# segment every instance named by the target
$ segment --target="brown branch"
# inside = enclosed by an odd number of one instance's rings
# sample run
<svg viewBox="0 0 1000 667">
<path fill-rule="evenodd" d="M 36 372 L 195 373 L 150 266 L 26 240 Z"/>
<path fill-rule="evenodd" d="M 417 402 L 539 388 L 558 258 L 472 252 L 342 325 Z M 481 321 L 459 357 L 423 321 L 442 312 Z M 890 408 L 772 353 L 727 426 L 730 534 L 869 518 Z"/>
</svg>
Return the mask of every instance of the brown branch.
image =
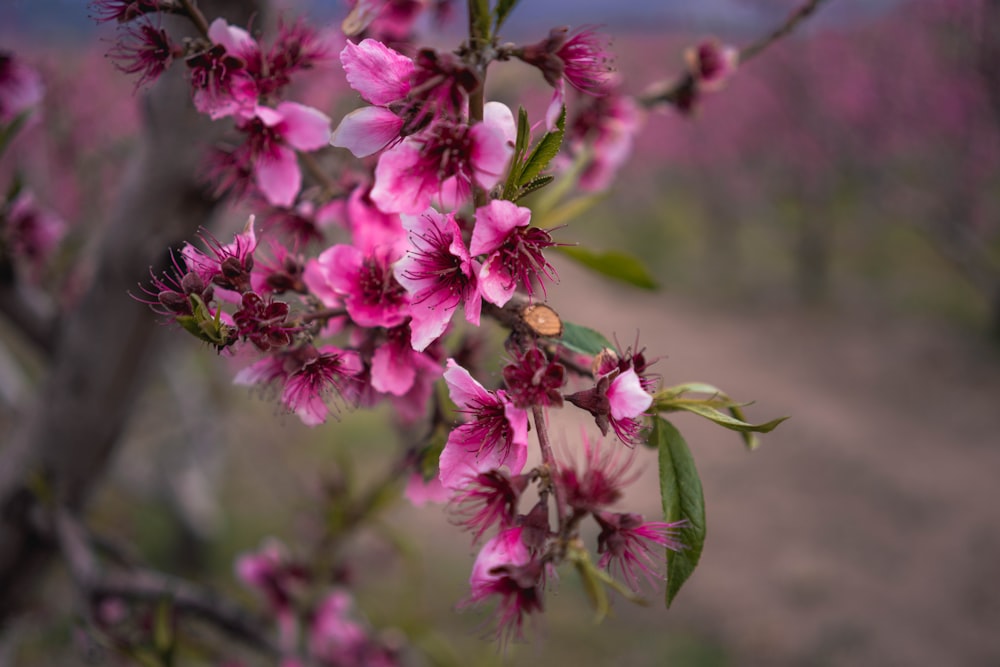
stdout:
<svg viewBox="0 0 1000 667">
<path fill-rule="evenodd" d="M 196 113 L 190 103 L 190 90 L 181 68 L 174 68 L 159 79 L 144 100 L 144 132 L 137 155 L 128 169 L 120 199 L 96 245 L 94 276 L 72 308 L 64 313 L 54 341 L 48 373 L 31 404 L 24 407 L 22 420 L 5 434 L 0 456 L 0 626 L 34 595 L 40 577 L 54 554 L 52 545 L 32 529 L 30 517 L 39 481 L 53 501 L 72 509 L 82 505 L 105 470 L 136 399 L 159 330 L 151 313 L 128 298 L 127 291 L 148 277 L 150 265 L 165 268 L 169 260 L 166 249 L 180 244 L 212 220 L 217 203 L 196 176 L 209 148 L 220 139 L 226 128 Z M 237 0 L 205 0 L 212 10 L 244 23 L 259 8 L 257 3 Z"/>
<path fill-rule="evenodd" d="M 125 572 L 102 573 L 91 546 L 92 540 L 85 527 L 66 509 L 58 509 L 53 513 L 54 533 L 65 562 L 85 604 L 90 605 L 108 597 L 134 601 L 156 602 L 168 599 L 175 612 L 196 617 L 218 628 L 231 637 L 273 658 L 280 658 L 285 653 L 274 640 L 262 619 L 255 617 L 239 605 L 228 600 L 211 590 L 180 578 L 150 570 L 136 570 Z"/>
<path fill-rule="evenodd" d="M 179 0 L 181 6 L 185 14 L 194 24 L 203 37 L 209 38 L 209 24 L 203 13 L 202 13 L 193 0 Z"/>
<path fill-rule="evenodd" d="M 793 11 L 785 21 L 770 33 L 740 50 L 739 55 L 739 64 L 743 64 L 758 55 L 770 46 L 788 35 L 802 22 L 814 13 L 826 0 L 810 0 Z M 650 108 L 663 104 L 679 105 L 689 101 L 693 95 L 697 95 L 697 82 L 691 72 L 686 72 L 672 84 L 656 87 L 639 96 L 637 100 L 643 107 Z"/>
<path fill-rule="evenodd" d="M 46 356 L 51 355 L 54 349 L 56 316 L 46 305 L 25 292 L 23 288 L 15 283 L 2 282 L 0 286 L 0 311 L 5 317 L 6 321 L 16 328 L 20 334 Z"/>
</svg>

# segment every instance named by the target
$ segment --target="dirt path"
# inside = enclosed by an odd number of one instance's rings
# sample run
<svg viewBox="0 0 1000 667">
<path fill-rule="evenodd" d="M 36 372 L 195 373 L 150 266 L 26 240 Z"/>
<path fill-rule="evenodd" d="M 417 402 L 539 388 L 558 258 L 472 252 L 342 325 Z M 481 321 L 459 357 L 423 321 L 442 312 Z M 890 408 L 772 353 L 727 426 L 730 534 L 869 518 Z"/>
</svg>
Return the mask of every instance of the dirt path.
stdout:
<svg viewBox="0 0 1000 667">
<path fill-rule="evenodd" d="M 709 516 L 709 535 L 701 567 L 669 614 L 669 622 L 705 626 L 729 649 L 736 664 L 859 665 L 1000 665 L 1000 483 L 1000 354 L 967 340 L 894 321 L 864 322 L 750 313 L 722 314 L 673 297 L 622 291 L 566 268 L 554 300 L 564 318 L 617 334 L 622 341 L 631 341 L 637 326 L 648 349 L 668 355 L 657 364 L 667 385 L 695 379 L 715 383 L 737 397 L 757 399 L 751 416 L 793 415 L 754 455 L 745 454 L 735 436 L 684 417 L 677 422 L 688 437 L 702 473 Z"/>
</svg>

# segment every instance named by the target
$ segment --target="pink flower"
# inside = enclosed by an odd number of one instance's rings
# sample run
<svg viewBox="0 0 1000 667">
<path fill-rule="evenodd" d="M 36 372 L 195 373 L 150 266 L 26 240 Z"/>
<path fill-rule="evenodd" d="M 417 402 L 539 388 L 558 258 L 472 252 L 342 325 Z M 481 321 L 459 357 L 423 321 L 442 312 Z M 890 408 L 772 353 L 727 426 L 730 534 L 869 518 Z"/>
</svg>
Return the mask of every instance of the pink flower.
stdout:
<svg viewBox="0 0 1000 667">
<path fill-rule="evenodd" d="M 127 74 L 140 74 L 136 84 L 137 88 L 148 82 L 155 81 L 166 69 L 174 59 L 181 56 L 183 49 L 172 42 L 164 28 L 154 27 L 148 18 L 129 25 L 120 27 L 115 45 L 108 54 L 118 69 Z"/>
<path fill-rule="evenodd" d="M 557 483 L 562 486 L 567 505 L 575 509 L 591 512 L 610 506 L 622 498 L 622 489 L 638 477 L 638 472 L 630 474 L 629 470 L 634 459 L 634 450 L 627 450 L 628 454 L 623 454 L 621 448 L 601 451 L 600 441 L 592 443 L 587 437 L 583 437 L 584 457 L 582 469 L 560 464 L 557 475 Z"/>
<path fill-rule="evenodd" d="M 7 124 L 24 112 L 38 105 L 41 101 L 44 90 L 39 73 L 9 52 L 0 51 L 0 124 Z"/>
<path fill-rule="evenodd" d="M 124 23 L 137 18 L 148 12 L 157 10 L 159 0 L 91 0 L 89 6 L 95 13 L 90 17 L 97 22 L 104 22 L 115 21 L 119 23 Z"/>
<path fill-rule="evenodd" d="M 429 49 L 421 50 L 414 61 L 373 39 L 367 39 L 356 45 L 349 43 L 340 56 L 349 84 L 374 106 L 361 108 L 345 116 L 334 132 L 331 142 L 335 146 L 347 148 L 358 157 L 371 155 L 407 136 L 415 134 L 437 119 L 454 120 L 463 112 L 467 95 L 479 86 L 478 77 L 465 63 L 451 54 L 439 54 Z"/>
<path fill-rule="evenodd" d="M 269 203 L 275 206 L 290 207 L 301 187 L 302 179 L 295 150 L 306 151 L 316 150 L 326 145 L 329 137 L 329 118 L 318 110 L 293 102 L 282 102 L 276 109 L 260 106 L 255 108 L 252 115 L 238 125 L 239 129 L 246 135 L 246 143 L 236 151 L 238 162 L 254 174 L 255 183 Z"/>
<path fill-rule="evenodd" d="M 341 350 L 332 346 L 323 346 L 317 349 L 307 348 L 312 350 L 304 364 L 296 371 L 287 377 L 281 399 L 283 404 L 297 415 L 306 425 L 313 426 L 323 423 L 330 412 L 329 404 L 331 399 L 335 401 L 343 400 L 352 401 L 355 395 L 354 378 L 362 369 L 362 364 L 356 352 Z"/>
<path fill-rule="evenodd" d="M 454 206 L 469 198 L 473 183 L 488 190 L 499 182 L 513 153 L 513 148 L 506 139 L 508 131 L 489 122 L 477 123 L 471 128 L 463 123 L 439 121 L 421 134 L 410 137 L 381 155 L 376 168 L 372 199 L 382 211 L 416 215 L 427 209 L 433 199 L 446 199 L 448 204 Z"/>
<path fill-rule="evenodd" d="M 609 187 L 616 174 L 631 154 L 634 138 L 641 127 L 643 119 L 641 111 L 633 99 L 622 94 L 615 84 L 604 97 L 588 98 L 567 128 L 567 141 L 573 153 L 586 153 L 591 159 L 580 175 L 579 186 L 586 191 L 599 191 Z"/>
<path fill-rule="evenodd" d="M 244 115 L 252 114 L 258 98 L 258 86 L 247 68 L 248 62 L 261 58 L 259 45 L 247 32 L 237 27 L 229 25 L 221 17 L 211 23 L 209 37 L 215 45 L 211 48 L 188 58 L 187 63 L 191 70 L 192 84 L 195 90 L 193 98 L 196 109 L 214 119 L 236 114 Z"/>
<path fill-rule="evenodd" d="M 643 522 L 642 515 L 623 513 L 619 514 L 599 513 L 594 516 L 603 529 L 598 537 L 598 552 L 602 554 L 597 566 L 610 570 L 617 570 L 633 591 L 638 591 L 640 574 L 653 586 L 661 579 L 662 548 L 681 552 L 685 547 L 677 538 L 679 530 L 686 522 Z"/>
<path fill-rule="evenodd" d="M 553 268 L 541 252 L 554 244 L 547 230 L 529 227 L 531 210 L 505 200 L 493 200 L 487 205 L 476 210 L 476 220 L 470 244 L 470 252 L 474 255 L 487 254 L 479 273 L 480 289 L 484 299 L 498 306 L 504 306 L 510 299 L 519 283 L 531 297 L 535 281 L 544 289 L 543 278 L 554 281 L 557 277 Z"/>
<path fill-rule="evenodd" d="M 276 40 L 262 61 L 267 63 L 263 71 L 253 73 L 262 96 L 274 95 L 286 87 L 291 81 L 291 75 L 331 61 L 335 55 L 333 37 L 320 33 L 303 20 L 287 23 L 279 18 Z"/>
<path fill-rule="evenodd" d="M 608 40 L 590 28 L 584 27 L 570 35 L 567 27 L 559 27 L 551 30 L 547 38 L 535 44 L 524 47 L 517 55 L 523 61 L 539 68 L 547 82 L 558 90 L 562 97 L 562 79 L 566 80 L 580 91 L 593 96 L 603 95 L 613 69 L 611 56 L 607 50 Z"/>
<path fill-rule="evenodd" d="M 739 61 L 739 51 L 735 47 L 722 45 L 714 40 L 705 40 L 693 48 L 689 49 L 685 52 L 685 57 L 690 73 L 697 83 L 699 90 L 704 91 L 715 91 L 722 87 L 735 71 Z"/>
<path fill-rule="evenodd" d="M 527 475 L 516 475 L 512 478 L 504 470 L 492 470 L 487 472 L 483 472 L 470 479 L 452 498 L 450 505 L 458 524 L 467 529 L 474 531 L 473 541 L 477 542 L 483 534 L 497 524 L 504 529 L 514 526 L 519 498 L 526 488 L 529 480 Z"/>
<path fill-rule="evenodd" d="M 653 398 L 644 388 L 635 370 L 631 368 L 624 372 L 615 371 L 600 377 L 594 388 L 566 396 L 565 399 L 577 406 L 590 412 L 604 435 L 612 428 L 621 441 L 630 446 L 641 442 L 642 423 L 639 418 L 652 403 Z"/>
<path fill-rule="evenodd" d="M 549 359 L 544 352 L 536 347 L 531 347 L 524 351 L 515 349 L 513 362 L 504 367 L 502 372 L 511 400 L 517 407 L 526 408 L 535 405 L 562 407 L 563 400 L 559 389 L 565 384 L 565 367 Z"/>
<path fill-rule="evenodd" d="M 241 308 L 233 314 L 233 321 L 241 337 L 251 342 L 259 351 L 266 352 L 274 348 L 283 348 L 291 344 L 293 335 L 300 328 L 287 325 L 286 320 L 289 313 L 288 303 L 263 298 L 255 292 L 250 291 L 242 294 Z"/>
<path fill-rule="evenodd" d="M 181 253 L 189 268 L 198 274 L 202 281 L 207 284 L 211 283 L 224 289 L 239 293 L 249 291 L 252 287 L 251 273 L 254 266 L 254 252 L 258 243 L 254 227 L 255 217 L 250 215 L 243 231 L 235 235 L 233 243 L 224 245 L 205 230 L 200 235 L 211 256 L 187 243 Z"/>
<path fill-rule="evenodd" d="M 522 528 L 511 528 L 501 532 L 483 546 L 475 561 L 470 578 L 470 595 L 461 605 L 476 604 L 495 596 L 500 597 L 496 614 L 497 628 L 496 635 L 503 641 L 523 638 L 523 622 L 525 614 L 542 611 L 541 585 L 542 581 L 542 566 L 532 558 L 530 551 L 522 542 Z"/>
<path fill-rule="evenodd" d="M 520 474 L 527 459 L 527 415 L 524 410 L 514 407 L 503 391 L 489 392 L 452 359 L 448 359 L 444 375 L 451 398 L 458 410 L 469 417 L 470 421 L 453 428 L 440 458 L 440 479 L 446 488 L 459 489 L 478 474 L 506 466 L 512 474 Z"/>
<path fill-rule="evenodd" d="M 478 290 L 474 265 L 462 239 L 462 234 L 453 214 L 441 214 L 429 208 L 420 216 L 403 216 L 402 223 L 408 233 L 409 249 L 404 257 L 396 263 L 393 274 L 410 295 L 414 349 L 422 350 L 445 331 L 454 312 L 460 304 L 465 304 L 466 320 L 477 327 L 480 321 L 481 297 Z"/>
<path fill-rule="evenodd" d="M 397 259 L 384 249 L 376 248 L 366 254 L 354 246 L 339 244 L 329 248 L 307 264 L 305 280 L 310 290 L 318 294 L 329 294 L 342 300 L 352 320 L 362 327 L 396 327 L 403 323 L 409 314 L 409 298 L 404 289 L 393 276 L 392 263 Z"/>
<path fill-rule="evenodd" d="M 66 223 L 52 211 L 39 205 L 31 191 L 24 189 L 8 204 L 7 210 L 0 210 L 0 242 L 7 246 L 8 252 L 27 264 L 33 274 L 40 275 L 45 264 L 66 232 Z"/>
</svg>

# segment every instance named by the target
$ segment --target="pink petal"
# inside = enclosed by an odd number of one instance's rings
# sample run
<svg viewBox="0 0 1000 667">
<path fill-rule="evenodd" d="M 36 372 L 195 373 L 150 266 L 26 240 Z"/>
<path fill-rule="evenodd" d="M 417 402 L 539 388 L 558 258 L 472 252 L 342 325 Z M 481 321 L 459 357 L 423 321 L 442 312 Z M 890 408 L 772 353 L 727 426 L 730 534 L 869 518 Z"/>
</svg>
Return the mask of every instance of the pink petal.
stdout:
<svg viewBox="0 0 1000 667">
<path fill-rule="evenodd" d="M 369 106 L 357 110 L 346 115 L 332 134 L 330 142 L 333 146 L 346 148 L 357 157 L 366 157 L 381 150 L 398 137 L 404 121 L 394 113 L 382 107 Z"/>
<path fill-rule="evenodd" d="M 340 56 L 348 81 L 352 88 L 360 93 L 364 99 L 373 104 L 384 105 L 403 99 L 410 92 L 410 77 L 414 68 L 412 60 L 377 41 L 372 39 L 365 39 L 358 45 L 348 42 Z"/>
<path fill-rule="evenodd" d="M 468 408 L 482 402 L 496 402 L 494 398 L 471 375 L 467 370 L 462 367 L 453 359 L 449 358 L 446 363 L 447 369 L 444 373 L 444 378 L 447 383 L 451 400 L 461 409 Z"/>
<path fill-rule="evenodd" d="M 269 203 L 275 206 L 288 207 L 292 205 L 301 186 L 301 173 L 299 169 L 296 155 L 290 148 L 283 146 L 276 146 L 271 154 L 263 156 L 256 165 L 255 172 L 255 181 Z"/>
<path fill-rule="evenodd" d="M 475 217 L 475 223 L 469 249 L 472 255 L 477 255 L 490 253 L 498 249 L 503 243 L 512 230 L 518 227 L 529 226 L 531 213 L 530 209 L 518 206 L 508 200 L 494 200 L 487 205 L 476 210 Z"/>
<path fill-rule="evenodd" d="M 469 132 L 472 142 L 472 147 L 470 153 L 470 162 L 473 169 L 476 182 L 482 187 L 488 190 L 495 186 L 505 174 L 508 163 L 514 151 L 513 143 L 506 140 L 503 130 L 485 123 L 477 123 Z"/>
<path fill-rule="evenodd" d="M 450 494 L 449 490 L 445 488 L 437 477 L 425 481 L 423 475 L 416 471 L 410 476 L 403 496 L 417 507 L 422 507 L 429 503 L 443 503 L 448 501 Z"/>
<path fill-rule="evenodd" d="M 227 53 L 235 55 L 245 59 L 249 59 L 259 54 L 259 46 L 255 39 L 246 31 L 236 26 L 230 26 L 223 18 L 216 18 L 209 27 L 208 35 L 212 42 L 223 46 Z"/>
<path fill-rule="evenodd" d="M 411 303 L 410 312 L 412 319 L 410 324 L 411 328 L 411 344 L 413 349 L 419 352 L 424 350 L 429 345 L 443 335 L 449 325 L 455 309 L 426 307 L 422 301 L 417 303 Z"/>
<path fill-rule="evenodd" d="M 557 83 L 555 87 L 553 96 L 547 108 L 545 117 L 546 129 L 550 132 L 556 129 L 556 125 L 561 114 L 565 101 L 565 88 L 563 80 L 561 78 Z"/>
<path fill-rule="evenodd" d="M 431 189 L 426 187 L 420 169 L 420 149 L 414 142 L 407 140 L 384 152 L 380 157 L 375 172 L 375 183 L 369 195 L 381 211 L 388 213 L 416 214 L 425 210 L 430 204 L 433 193 Z"/>
<path fill-rule="evenodd" d="M 653 397 L 643 389 L 639 378 L 633 369 L 629 369 L 613 380 L 608 388 L 607 395 L 610 405 L 612 419 L 618 420 L 638 417 L 653 403 Z"/>
<path fill-rule="evenodd" d="M 293 102 L 284 102 L 278 105 L 277 110 L 285 119 L 281 129 L 282 138 L 291 146 L 301 151 L 312 151 L 328 145 L 330 138 L 330 118 L 321 112 L 311 107 Z"/>
<path fill-rule="evenodd" d="M 479 290 L 483 299 L 502 308 L 512 297 L 517 283 L 503 265 L 502 258 L 497 254 L 487 259 L 480 269 L 478 276 Z"/>
<path fill-rule="evenodd" d="M 517 129 L 513 114 L 509 107 L 499 102 L 487 102 L 484 108 L 484 122 L 489 126 L 500 130 L 505 140 L 513 146 L 516 140 Z"/>
<path fill-rule="evenodd" d="M 376 349 L 372 359 L 371 378 L 372 387 L 382 393 L 388 393 L 398 396 L 406 394 L 412 386 L 416 375 L 416 369 L 409 359 L 409 350 L 401 350 L 391 345 L 382 345 Z M 407 354 L 399 354 L 403 351 Z"/>
</svg>

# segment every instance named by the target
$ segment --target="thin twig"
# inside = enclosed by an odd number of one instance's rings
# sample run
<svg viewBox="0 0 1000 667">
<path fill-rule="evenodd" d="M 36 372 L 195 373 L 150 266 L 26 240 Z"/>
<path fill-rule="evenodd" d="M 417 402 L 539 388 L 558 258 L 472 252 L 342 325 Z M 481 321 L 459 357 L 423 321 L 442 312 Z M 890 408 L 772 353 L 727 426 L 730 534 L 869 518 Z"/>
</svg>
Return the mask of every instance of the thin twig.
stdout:
<svg viewBox="0 0 1000 667">
<path fill-rule="evenodd" d="M 826 0 L 809 0 L 790 14 L 786 20 L 770 33 L 740 50 L 739 55 L 739 61 L 741 65 L 758 55 L 770 46 L 789 34 L 802 22 L 816 11 Z M 679 79 L 665 87 L 657 87 L 641 95 L 637 99 L 642 106 L 649 108 L 662 104 L 675 104 L 688 97 L 697 84 L 691 72 L 685 72 Z"/>
<path fill-rule="evenodd" d="M 73 580 L 87 603 L 111 597 L 150 602 L 169 600 L 173 609 L 180 613 L 187 613 L 215 626 L 230 636 L 271 657 L 278 658 L 284 655 L 282 649 L 271 637 L 263 622 L 253 616 L 240 606 L 226 599 L 209 589 L 184 579 L 147 569 L 138 569 L 125 572 L 102 572 L 91 548 L 91 539 L 85 527 L 67 510 L 60 508 L 53 513 L 55 536 Z"/>
<path fill-rule="evenodd" d="M 769 34 L 744 48 L 740 51 L 740 65 L 758 55 L 772 44 L 787 36 L 803 21 L 813 14 L 826 0 L 810 0 L 791 13 L 784 23 Z"/>
<path fill-rule="evenodd" d="M 205 38 L 209 38 L 209 25 L 206 19 L 193 0 L 180 0 L 181 6 L 188 17 L 195 25 L 198 30 Z"/>
</svg>

